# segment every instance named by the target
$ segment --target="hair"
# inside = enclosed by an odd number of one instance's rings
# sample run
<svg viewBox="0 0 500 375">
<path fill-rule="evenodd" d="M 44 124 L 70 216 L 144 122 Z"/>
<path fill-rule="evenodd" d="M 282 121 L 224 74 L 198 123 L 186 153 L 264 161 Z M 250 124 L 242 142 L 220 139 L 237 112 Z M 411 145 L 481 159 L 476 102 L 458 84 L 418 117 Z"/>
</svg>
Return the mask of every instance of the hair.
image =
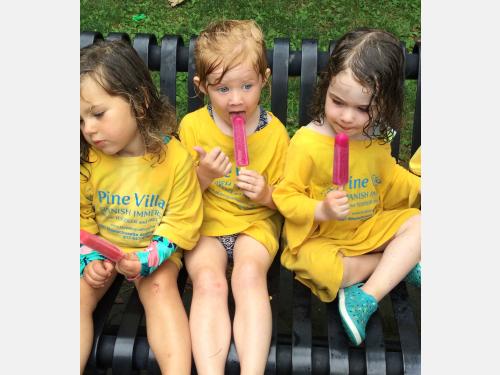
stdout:
<svg viewBox="0 0 500 375">
<path fill-rule="evenodd" d="M 80 50 L 80 84 L 85 78 L 90 77 L 104 89 L 110 96 L 119 96 L 129 103 L 145 145 L 146 153 L 153 154 L 155 162 L 160 162 L 165 155 L 164 146 L 164 135 L 174 136 L 177 129 L 177 123 L 175 109 L 170 105 L 165 97 L 161 96 L 152 80 L 148 69 L 137 53 L 130 44 L 124 41 L 99 41 L 94 44 Z M 89 157 L 89 145 L 80 131 L 80 166 L 90 162 Z"/>
<path fill-rule="evenodd" d="M 354 77 L 362 86 L 370 90 L 372 94 L 368 112 L 369 120 L 362 132 L 371 139 L 375 138 L 385 143 L 389 143 L 394 130 L 401 129 L 404 98 L 404 55 L 403 48 L 396 37 L 392 34 L 383 30 L 366 28 L 360 28 L 347 33 L 338 40 L 328 62 L 327 70 L 321 73 L 311 107 L 312 119 L 322 124 L 324 117 L 326 94 L 331 81 L 339 73 L 347 69 L 351 70 Z"/>
<path fill-rule="evenodd" d="M 211 23 L 202 31 L 197 39 L 195 47 L 196 73 L 200 80 L 200 84 L 207 84 L 207 76 L 220 67 L 222 67 L 222 73 L 216 83 L 220 83 L 227 71 L 244 62 L 250 63 L 258 74 L 265 78 L 265 74 L 268 67 L 264 37 L 260 27 L 252 20 L 222 20 Z"/>
</svg>

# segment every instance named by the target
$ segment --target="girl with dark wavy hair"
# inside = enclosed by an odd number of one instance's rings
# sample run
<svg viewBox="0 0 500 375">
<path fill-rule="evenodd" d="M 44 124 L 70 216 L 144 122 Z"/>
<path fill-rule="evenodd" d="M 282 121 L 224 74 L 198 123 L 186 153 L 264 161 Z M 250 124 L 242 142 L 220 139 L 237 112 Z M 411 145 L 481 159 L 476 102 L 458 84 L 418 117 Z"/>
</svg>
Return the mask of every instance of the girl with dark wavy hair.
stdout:
<svg viewBox="0 0 500 375">
<path fill-rule="evenodd" d="M 355 346 L 364 341 L 366 323 L 378 306 L 378 302 L 404 278 L 420 286 L 420 212 L 417 208 L 420 192 L 420 178 L 398 165 L 392 156 L 389 141 L 395 130 L 400 130 L 403 106 L 404 54 L 399 42 L 391 33 L 374 29 L 359 29 L 346 34 L 337 43 L 329 60 L 327 70 L 320 79 L 313 105 L 313 120 L 296 132 L 289 146 L 284 178 L 273 193 L 273 199 L 285 218 L 285 231 L 287 243 L 281 257 L 282 264 L 294 272 L 297 279 L 311 289 L 322 301 L 329 302 L 339 296 L 339 310 L 346 333 Z M 334 139 L 341 132 L 349 137 L 349 172 L 344 186 L 338 186 L 332 182 Z"/>
</svg>

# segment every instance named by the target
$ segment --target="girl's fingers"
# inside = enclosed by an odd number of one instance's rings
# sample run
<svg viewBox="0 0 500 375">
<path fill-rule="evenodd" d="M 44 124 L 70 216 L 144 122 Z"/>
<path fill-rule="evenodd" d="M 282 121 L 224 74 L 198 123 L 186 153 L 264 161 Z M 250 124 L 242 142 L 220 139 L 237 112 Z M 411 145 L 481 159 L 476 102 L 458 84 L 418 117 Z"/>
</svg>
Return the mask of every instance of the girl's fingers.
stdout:
<svg viewBox="0 0 500 375">
<path fill-rule="evenodd" d="M 240 174 L 244 176 L 248 176 L 256 178 L 260 176 L 260 174 L 255 171 L 250 169 L 244 168 L 245 169 L 241 169 Z"/>
<path fill-rule="evenodd" d="M 250 199 L 252 199 L 254 197 L 254 193 L 241 189 L 243 190 L 243 194 Z"/>
<path fill-rule="evenodd" d="M 241 189 L 251 193 L 255 192 L 254 189 L 255 191 L 254 185 L 250 184 L 249 183 L 240 181 L 240 182 L 237 183 L 237 186 Z"/>
<path fill-rule="evenodd" d="M 99 277 L 99 276 L 96 277 L 89 272 L 88 271 L 85 275 L 84 273 L 84 277 L 87 283 L 93 287 L 99 287 L 99 285 L 104 285 L 105 277 L 104 279 Z"/>
<path fill-rule="evenodd" d="M 111 273 L 113 271 L 114 267 L 114 263 L 108 260 L 104 260 L 106 261 L 103 261 L 103 266 L 105 270 L 109 273 Z"/>
<path fill-rule="evenodd" d="M 257 185 L 259 182 L 255 177 L 247 175 L 241 175 L 241 174 L 237 176 L 237 179 L 242 182 L 253 185 Z"/>
<path fill-rule="evenodd" d="M 108 273 L 102 264 L 103 263 L 99 261 L 92 264 L 88 268 L 88 274 L 94 279 L 103 280 L 108 274 Z"/>
<path fill-rule="evenodd" d="M 107 277 L 96 273 L 91 270 L 90 270 L 87 275 L 87 276 L 95 282 L 103 282 L 106 278 Z"/>
<path fill-rule="evenodd" d="M 228 158 L 223 152 L 219 150 L 219 153 L 214 157 L 213 162 L 216 165 L 221 165 L 224 161 L 225 159 L 229 159 Z"/>
<path fill-rule="evenodd" d="M 225 170 L 227 166 L 230 162 L 229 163 L 229 159 L 226 155 L 217 166 L 217 169 L 220 170 Z"/>
<path fill-rule="evenodd" d="M 218 147 L 214 147 L 206 156 L 207 161 L 212 162 L 216 160 L 220 155 L 222 152 L 220 148 Z"/>
</svg>

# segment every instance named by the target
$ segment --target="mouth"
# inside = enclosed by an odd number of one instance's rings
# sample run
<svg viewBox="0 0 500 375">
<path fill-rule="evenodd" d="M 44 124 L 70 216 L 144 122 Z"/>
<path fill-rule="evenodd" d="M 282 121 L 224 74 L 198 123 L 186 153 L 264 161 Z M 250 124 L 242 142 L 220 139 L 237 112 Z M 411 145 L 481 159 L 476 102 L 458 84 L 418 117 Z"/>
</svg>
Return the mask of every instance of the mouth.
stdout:
<svg viewBox="0 0 500 375">
<path fill-rule="evenodd" d="M 338 126 L 342 131 L 343 132 L 345 133 L 349 131 L 349 128 L 347 128 L 337 124 Z"/>
<path fill-rule="evenodd" d="M 104 144 L 104 140 L 98 140 L 96 141 L 92 141 L 95 146 L 98 147 L 103 145 Z"/>
<path fill-rule="evenodd" d="M 229 112 L 229 113 L 231 120 L 235 117 L 237 116 L 241 116 L 242 117 L 246 120 L 246 113 L 243 111 L 235 111 L 233 112 Z"/>
</svg>

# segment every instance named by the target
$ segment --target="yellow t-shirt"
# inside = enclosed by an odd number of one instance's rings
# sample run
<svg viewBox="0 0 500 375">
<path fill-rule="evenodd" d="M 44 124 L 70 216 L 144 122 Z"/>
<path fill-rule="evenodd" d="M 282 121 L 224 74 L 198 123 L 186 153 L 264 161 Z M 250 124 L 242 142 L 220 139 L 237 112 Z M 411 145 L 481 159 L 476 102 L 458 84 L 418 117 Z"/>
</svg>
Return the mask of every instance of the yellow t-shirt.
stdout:
<svg viewBox="0 0 500 375">
<path fill-rule="evenodd" d="M 415 153 L 411 158 L 409 164 L 409 169 L 415 174 L 419 176 L 421 176 L 421 147 L 419 147 Z"/>
<path fill-rule="evenodd" d="M 385 239 L 380 237 L 373 243 L 369 242 L 370 230 L 377 221 L 377 216 L 384 211 L 410 208 L 419 198 L 420 178 L 398 165 L 390 153 L 390 144 L 381 145 L 376 141 L 371 142 L 360 140 L 351 140 L 349 146 L 349 181 L 344 188 L 348 195 L 351 212 L 345 220 L 339 221 L 334 220 L 318 223 L 314 221 L 314 213 L 316 205 L 323 200 L 329 191 L 337 188 L 332 182 L 334 138 L 304 127 L 299 129 L 291 140 L 287 155 L 284 178 L 274 191 L 273 196 L 275 203 L 285 218 L 285 231 L 287 243 L 285 250 L 295 254 L 307 238 L 324 237 L 337 240 L 338 244 L 345 250 L 345 255 L 349 255 L 349 249 L 353 249 L 353 255 Z M 388 225 L 399 225 L 395 221 L 388 220 Z"/>
<path fill-rule="evenodd" d="M 204 212 L 204 218 L 200 233 L 207 236 L 220 236 L 244 232 L 264 244 L 270 253 L 276 253 L 282 218 L 278 211 L 256 204 L 246 197 L 236 185 L 236 166 L 233 153 L 233 138 L 223 133 L 214 122 L 206 106 L 186 115 L 180 123 L 180 139 L 192 156 L 197 164 L 199 157 L 193 146 L 200 146 L 207 152 L 218 146 L 228 156 L 233 167 L 230 173 L 223 177 L 214 179 L 203 194 Z M 284 126 L 275 116 L 270 113 L 271 121 L 262 129 L 247 137 L 249 160 L 249 164 L 247 168 L 255 171 L 264 176 L 269 186 L 274 186 L 281 180 L 289 138 Z"/>
<path fill-rule="evenodd" d="M 80 175 L 80 228 L 103 237 L 119 247 L 125 252 L 133 252 L 145 249 L 149 244 L 154 234 L 165 237 L 180 247 L 189 250 L 195 246 L 199 238 L 199 230 L 202 220 L 202 203 L 201 192 L 195 171 L 192 167 L 192 160 L 189 154 L 177 139 L 172 138 L 165 147 L 165 156 L 160 163 L 155 162 L 150 155 L 135 157 L 124 157 L 110 156 L 92 148 L 89 154 L 90 163 L 84 165 L 91 171 L 88 182 Z M 86 169 L 81 167 L 81 171 L 87 175 Z"/>
</svg>

